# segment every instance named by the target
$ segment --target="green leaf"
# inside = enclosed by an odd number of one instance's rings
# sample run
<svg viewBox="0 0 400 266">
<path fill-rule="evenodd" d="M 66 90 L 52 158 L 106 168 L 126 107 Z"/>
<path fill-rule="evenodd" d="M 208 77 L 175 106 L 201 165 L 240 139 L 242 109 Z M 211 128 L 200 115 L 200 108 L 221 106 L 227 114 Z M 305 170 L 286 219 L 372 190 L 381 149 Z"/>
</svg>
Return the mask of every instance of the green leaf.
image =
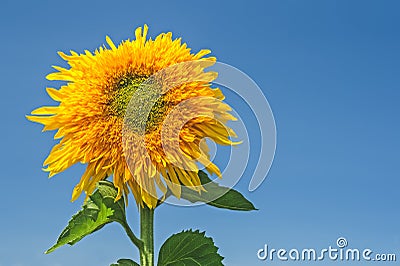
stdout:
<svg viewBox="0 0 400 266">
<path fill-rule="evenodd" d="M 112 264 L 109 266 L 140 266 L 139 264 L 134 261 L 130 259 L 119 259 L 116 264 Z"/>
<path fill-rule="evenodd" d="M 222 265 L 223 257 L 217 253 L 218 249 L 214 244 L 212 238 L 206 237 L 204 232 L 200 233 L 197 229 L 196 231 L 188 230 L 173 235 L 167 239 L 161 247 L 158 259 L 158 266 L 196 266 L 211 265 L 215 266 Z"/>
<path fill-rule="evenodd" d="M 198 174 L 201 183 L 206 190 L 200 193 L 182 185 L 181 198 L 188 200 L 193 203 L 198 202 L 203 202 L 207 204 L 215 207 L 228 209 L 233 210 L 244 211 L 257 210 L 252 203 L 248 200 L 239 192 L 233 189 L 226 187 L 221 186 L 210 179 L 204 171 L 199 171 Z"/>
<path fill-rule="evenodd" d="M 125 207 L 123 197 L 117 201 L 115 201 L 118 192 L 111 182 L 107 181 L 100 181 L 97 185 L 97 190 L 93 193 L 82 207 L 82 209 L 72 217 L 67 226 L 62 232 L 57 241 L 58 242 L 45 252 L 47 254 L 52 252 L 56 249 L 66 244 L 72 245 L 76 243 L 86 236 L 100 229 L 107 224 L 116 221 L 122 224 L 126 224 Z"/>
</svg>

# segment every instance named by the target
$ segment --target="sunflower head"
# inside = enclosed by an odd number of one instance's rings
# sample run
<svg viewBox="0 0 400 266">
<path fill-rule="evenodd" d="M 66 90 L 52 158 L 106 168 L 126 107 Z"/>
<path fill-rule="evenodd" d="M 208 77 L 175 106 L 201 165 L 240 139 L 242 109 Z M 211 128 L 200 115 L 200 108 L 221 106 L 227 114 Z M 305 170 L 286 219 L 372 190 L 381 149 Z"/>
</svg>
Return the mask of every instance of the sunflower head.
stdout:
<svg viewBox="0 0 400 266">
<path fill-rule="evenodd" d="M 231 137 L 236 137 L 234 133 L 226 124 L 229 120 L 236 120 L 230 113 L 230 107 L 222 101 L 224 97 L 219 88 L 211 88 L 211 83 L 216 77 L 216 72 L 206 72 L 205 68 L 215 63 L 215 57 L 204 57 L 211 52 L 204 49 L 195 54 L 179 39 L 173 39 L 171 33 L 162 33 L 153 40 L 147 38 L 147 25 L 136 29 L 134 40 L 123 41 L 117 47 L 108 36 L 106 40 L 109 48 L 102 46 L 93 52 L 85 51 L 81 54 L 72 51 L 69 55 L 59 52 L 60 56 L 68 62 L 69 68 L 55 66 L 56 72 L 49 74 L 47 79 L 65 81 L 65 85 L 58 88 L 46 88 L 50 97 L 59 103 L 55 106 L 46 106 L 35 109 L 27 119 L 43 124 L 45 130 L 57 130 L 54 138 L 59 140 L 44 162 L 45 170 L 52 176 L 79 162 L 88 165 L 72 194 L 72 199 L 76 200 L 83 191 L 88 195 L 92 193 L 97 182 L 112 176 L 114 184 L 119 190 L 118 198 L 132 192 L 138 204 L 145 204 L 153 209 L 157 205 L 158 194 L 165 194 L 169 190 L 179 198 L 182 184 L 200 193 L 203 189 L 199 180 L 198 171 L 201 164 L 211 174 L 221 175 L 219 168 L 210 161 L 209 153 L 205 138 L 210 138 L 220 145 L 232 145 Z"/>
</svg>

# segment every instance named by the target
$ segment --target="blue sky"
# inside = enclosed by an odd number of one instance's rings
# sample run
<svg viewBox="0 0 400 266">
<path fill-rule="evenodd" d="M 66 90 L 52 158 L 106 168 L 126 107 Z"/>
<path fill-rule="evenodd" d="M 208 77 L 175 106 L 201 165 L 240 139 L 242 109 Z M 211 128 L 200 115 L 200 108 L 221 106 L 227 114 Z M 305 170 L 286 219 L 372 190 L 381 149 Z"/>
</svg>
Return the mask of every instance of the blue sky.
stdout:
<svg viewBox="0 0 400 266">
<path fill-rule="evenodd" d="M 145 2 L 121 1 L 113 4 L 109 1 L 3 1 L 0 12 L 1 88 L 2 94 L 0 107 L 3 114 L 2 147 L 2 196 L 0 228 L 0 266 L 52 265 L 108 265 L 122 257 L 138 257 L 137 253 L 118 225 L 110 225 L 72 247 L 64 247 L 47 256 L 42 253 L 54 242 L 72 214 L 79 209 L 83 199 L 70 203 L 71 191 L 83 172 L 84 166 L 76 166 L 49 180 L 40 168 L 53 143 L 53 132 L 41 134 L 41 126 L 28 122 L 23 116 L 40 105 L 52 103 L 44 87 L 58 85 L 44 79 L 54 65 L 64 64 L 55 52 L 93 50 L 104 43 L 108 34 L 116 42 L 133 37 L 133 29 L 146 23 L 150 26 L 149 35 L 153 37 L 162 32 L 171 31 L 196 51 L 208 47 L 219 60 L 239 68 L 255 80 L 267 97 L 275 116 L 278 140 L 275 159 L 267 180 L 254 192 L 247 192 L 250 177 L 243 177 L 236 188 L 254 202 L 259 211 L 248 213 L 224 211 L 204 206 L 189 208 L 163 206 L 156 212 L 156 249 L 170 234 L 189 228 L 204 230 L 213 237 L 228 265 L 267 265 L 268 261 L 258 261 L 256 253 L 265 243 L 275 248 L 327 248 L 341 236 L 346 237 L 351 248 L 370 248 L 377 252 L 396 253 L 400 260 L 399 158 L 400 68 L 399 2 L 395 1 L 281 1 L 256 2 L 214 1 L 191 2 L 183 1 Z M 129 212 L 129 219 L 136 230 L 137 213 L 132 203 Z M 253 156 L 248 167 L 254 168 L 257 157 Z M 302 265 L 301 263 L 285 262 L 276 265 Z M 341 265 L 327 261 L 314 265 Z M 246 110 L 250 127 L 254 122 Z M 349 261 L 346 265 L 365 265 Z M 227 97 L 231 105 L 237 104 Z"/>
</svg>

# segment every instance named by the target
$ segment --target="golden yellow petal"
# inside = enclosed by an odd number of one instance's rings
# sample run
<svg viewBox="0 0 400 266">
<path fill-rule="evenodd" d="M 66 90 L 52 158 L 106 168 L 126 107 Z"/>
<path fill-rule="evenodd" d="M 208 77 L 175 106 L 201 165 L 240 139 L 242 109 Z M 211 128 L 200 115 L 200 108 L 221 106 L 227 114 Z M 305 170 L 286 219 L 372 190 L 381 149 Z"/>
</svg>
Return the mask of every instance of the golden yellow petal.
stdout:
<svg viewBox="0 0 400 266">
<path fill-rule="evenodd" d="M 106 41 L 112 50 L 117 50 L 117 48 L 109 36 L 106 36 Z"/>
</svg>

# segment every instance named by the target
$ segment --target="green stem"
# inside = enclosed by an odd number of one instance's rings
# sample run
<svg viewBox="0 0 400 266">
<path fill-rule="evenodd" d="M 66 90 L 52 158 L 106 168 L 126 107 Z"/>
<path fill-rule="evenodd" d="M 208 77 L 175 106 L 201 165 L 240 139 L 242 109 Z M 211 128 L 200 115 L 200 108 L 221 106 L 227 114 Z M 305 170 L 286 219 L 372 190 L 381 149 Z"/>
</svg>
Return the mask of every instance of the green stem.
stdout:
<svg viewBox="0 0 400 266">
<path fill-rule="evenodd" d="M 137 246 L 139 250 L 142 250 L 143 248 L 143 242 L 139 239 L 136 236 L 127 223 L 126 221 L 124 225 L 123 223 L 123 226 L 128 236 L 133 244 Z"/>
<path fill-rule="evenodd" d="M 149 209 L 144 203 L 144 206 L 140 208 L 140 226 L 141 232 L 140 231 L 141 238 L 142 243 L 143 241 L 143 247 L 140 251 L 140 258 L 141 266 L 154 266 L 154 209 Z"/>
</svg>

